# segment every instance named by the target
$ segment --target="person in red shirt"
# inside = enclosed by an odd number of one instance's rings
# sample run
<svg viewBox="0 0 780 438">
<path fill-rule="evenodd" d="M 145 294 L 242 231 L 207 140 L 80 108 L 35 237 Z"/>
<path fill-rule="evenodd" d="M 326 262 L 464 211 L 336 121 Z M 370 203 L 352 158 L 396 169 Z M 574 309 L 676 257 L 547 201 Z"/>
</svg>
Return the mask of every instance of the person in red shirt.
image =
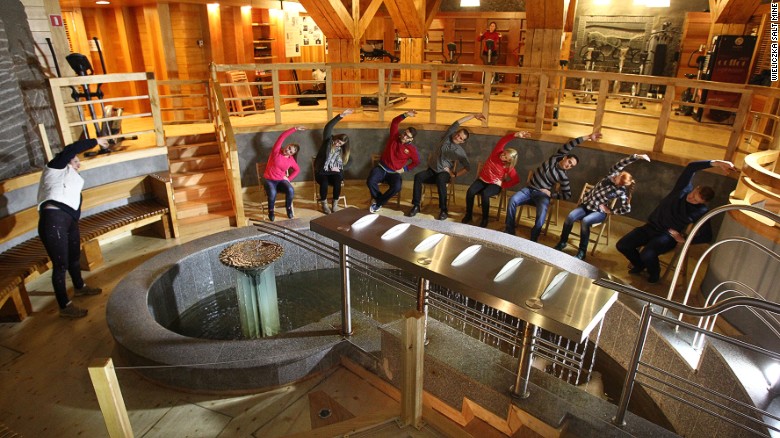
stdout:
<svg viewBox="0 0 780 438">
<path fill-rule="evenodd" d="M 516 149 L 504 147 L 515 138 L 527 138 L 531 135 L 526 131 L 520 131 L 508 134 L 499 140 L 483 166 L 478 177 L 467 190 L 466 199 L 466 213 L 461 223 L 471 224 L 475 196 L 481 195 L 482 217 L 479 227 L 487 227 L 490 205 L 490 197 L 497 195 L 504 188 L 508 188 L 519 183 L 519 178 L 515 168 L 518 156 Z"/>
<path fill-rule="evenodd" d="M 263 182 L 268 200 L 269 218 L 271 222 L 275 220 L 274 206 L 277 195 L 277 191 L 282 190 L 285 194 L 285 205 L 288 218 L 292 219 L 294 216 L 292 207 L 292 203 L 294 196 L 294 189 L 290 182 L 299 174 L 300 169 L 295 157 L 299 149 L 299 144 L 291 143 L 283 147 L 282 146 L 286 138 L 296 131 L 302 131 L 307 128 L 299 126 L 288 129 L 281 134 L 274 144 L 269 156 L 263 176 Z"/>
<path fill-rule="evenodd" d="M 369 209 L 372 213 L 376 213 L 387 201 L 402 190 L 402 174 L 416 167 L 420 161 L 417 149 L 413 143 L 417 130 L 413 127 L 409 127 L 399 134 L 399 123 L 407 117 L 416 117 L 416 110 L 410 110 L 394 118 L 391 123 L 389 139 L 378 163 L 370 172 L 366 182 L 372 198 L 372 202 Z M 383 194 L 379 189 L 380 182 L 389 184 L 389 189 Z"/>
<path fill-rule="evenodd" d="M 482 41 L 482 50 L 481 57 L 485 65 L 493 65 L 497 62 L 501 35 L 497 30 L 497 26 L 496 22 L 490 22 L 488 30 L 486 30 L 478 37 L 478 41 Z M 490 47 L 491 45 L 488 41 L 492 41 L 492 48 Z"/>
</svg>

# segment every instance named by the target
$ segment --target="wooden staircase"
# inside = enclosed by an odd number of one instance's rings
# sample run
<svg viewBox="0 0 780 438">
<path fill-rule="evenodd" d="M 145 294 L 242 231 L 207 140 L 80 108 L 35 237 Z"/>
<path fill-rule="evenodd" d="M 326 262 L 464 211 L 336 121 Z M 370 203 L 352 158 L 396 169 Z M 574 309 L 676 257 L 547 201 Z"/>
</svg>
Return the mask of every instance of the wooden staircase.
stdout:
<svg viewBox="0 0 780 438">
<path fill-rule="evenodd" d="M 177 216 L 181 234 L 188 235 L 205 232 L 213 233 L 235 226 L 235 213 L 228 187 L 226 176 L 215 135 L 211 133 L 167 138 L 168 158 Z"/>
</svg>

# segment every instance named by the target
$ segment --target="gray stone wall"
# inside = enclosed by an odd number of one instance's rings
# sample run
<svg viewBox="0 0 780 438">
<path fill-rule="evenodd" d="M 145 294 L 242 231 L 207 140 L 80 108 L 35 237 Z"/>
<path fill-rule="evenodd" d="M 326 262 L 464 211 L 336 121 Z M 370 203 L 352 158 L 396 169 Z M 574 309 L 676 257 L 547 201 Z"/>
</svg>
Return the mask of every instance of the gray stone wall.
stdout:
<svg viewBox="0 0 780 438">
<path fill-rule="evenodd" d="M 0 169 L 0 180 L 24 174 L 41 167 L 45 164 L 43 148 L 37 128 L 38 123 L 43 123 L 47 128 L 47 135 L 55 153 L 61 146 L 49 95 L 49 87 L 36 53 L 42 49 L 34 44 L 24 7 L 19 0 L 5 0 L 0 11 L 0 98 L 3 103 L 0 113 L 3 122 L 0 126 L 0 156 L 4 165 Z"/>
</svg>

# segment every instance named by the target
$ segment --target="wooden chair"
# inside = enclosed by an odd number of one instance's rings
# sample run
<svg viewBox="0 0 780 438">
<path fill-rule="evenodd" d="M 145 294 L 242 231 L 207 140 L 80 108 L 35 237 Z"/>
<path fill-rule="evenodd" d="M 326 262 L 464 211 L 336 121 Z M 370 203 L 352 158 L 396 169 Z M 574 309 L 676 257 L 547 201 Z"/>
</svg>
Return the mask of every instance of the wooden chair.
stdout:
<svg viewBox="0 0 780 438">
<path fill-rule="evenodd" d="M 560 200 L 557 198 L 552 198 L 549 207 L 548 205 L 547 216 L 545 221 L 545 225 L 543 228 L 542 233 L 546 235 L 550 225 L 552 217 L 549 212 L 554 208 L 555 212 L 555 219 L 554 223 L 557 227 L 558 223 Z M 516 224 L 519 225 L 523 210 L 526 205 L 533 205 L 531 204 L 521 205 L 516 215 Z M 556 183 L 551 192 L 551 195 L 560 192 L 560 184 Z M 527 180 L 527 184 L 530 184 L 533 174 L 533 170 L 529 170 Z M 528 218 L 531 219 L 530 208 L 526 213 Z"/>
<path fill-rule="evenodd" d="M 256 168 L 258 177 L 258 181 L 262 192 L 261 196 L 265 195 L 263 200 L 262 198 L 260 204 L 262 214 L 266 214 L 269 210 L 269 208 L 267 199 L 268 195 L 265 189 L 264 181 L 264 177 L 263 177 L 267 164 L 266 162 L 256 162 Z M 285 201 L 284 197 L 277 196 L 274 205 L 275 209 L 276 204 L 280 203 L 285 207 Z M 294 201 L 293 199 L 292 207 L 294 213 Z M 289 176 L 289 169 L 288 174 Z"/>
<path fill-rule="evenodd" d="M 317 184 L 315 176 L 316 176 L 315 164 L 314 163 L 316 158 L 312 158 L 311 164 L 312 176 L 314 178 L 313 191 L 313 199 L 316 205 L 319 201 L 319 185 Z M 339 197 L 338 202 L 343 200 L 344 208 L 348 207 L 346 196 L 343 194 Z M 344 188 L 344 182 L 342 179 L 341 187 Z"/>
<path fill-rule="evenodd" d="M 230 112 L 238 114 L 240 116 L 244 116 L 247 110 L 252 111 L 256 110 L 255 102 L 245 71 L 226 71 L 227 82 L 231 83 L 244 84 L 228 86 L 229 93 L 229 97 L 237 100 L 230 100 Z"/>
<path fill-rule="evenodd" d="M 594 229 L 598 227 L 599 231 L 595 241 L 593 238 L 589 239 L 593 242 L 593 247 L 591 251 L 591 255 L 595 255 L 598 246 L 606 229 L 605 245 L 609 246 L 609 240 L 611 232 L 611 220 L 612 214 L 608 214 L 603 222 L 591 226 L 591 235 L 593 235 Z M 582 191 L 578 200 L 577 205 L 581 205 L 585 194 L 591 190 L 594 186 L 592 184 L 586 183 L 583 187 Z M 610 202 L 609 206 L 610 210 L 614 209 L 617 202 L 617 198 L 613 198 Z M 571 234 L 579 237 L 579 233 L 571 233 Z"/>
<path fill-rule="evenodd" d="M 507 199 L 506 194 L 506 189 L 502 187 L 501 192 L 497 195 L 491 196 L 491 199 L 498 199 L 498 203 L 496 209 L 496 221 L 500 221 L 501 212 L 506 208 L 506 203 Z M 477 175 L 479 175 L 484 165 L 484 162 L 478 162 Z M 477 195 L 476 199 L 478 207 L 481 207 L 481 197 Z"/>
<path fill-rule="evenodd" d="M 380 154 L 371 154 L 371 166 L 372 168 L 376 166 L 380 160 Z M 401 203 L 401 192 L 399 191 L 394 197 L 396 200 L 397 207 L 399 207 L 400 209 Z M 388 185 L 384 183 L 380 183 L 380 185 L 387 186 L 389 186 Z"/>
<path fill-rule="evenodd" d="M 429 204 L 433 202 L 434 198 L 437 200 L 439 199 L 437 186 L 434 184 L 424 183 L 422 188 L 421 205 L 426 196 L 426 190 L 428 193 L 428 202 Z M 456 205 L 455 198 L 455 179 L 451 178 L 449 182 L 446 184 L 446 188 L 448 203 L 452 205 Z M 453 167 L 452 171 L 455 175 L 457 172 L 458 162 L 456 161 Z M 429 158 L 430 160 L 430 153 Z"/>
</svg>

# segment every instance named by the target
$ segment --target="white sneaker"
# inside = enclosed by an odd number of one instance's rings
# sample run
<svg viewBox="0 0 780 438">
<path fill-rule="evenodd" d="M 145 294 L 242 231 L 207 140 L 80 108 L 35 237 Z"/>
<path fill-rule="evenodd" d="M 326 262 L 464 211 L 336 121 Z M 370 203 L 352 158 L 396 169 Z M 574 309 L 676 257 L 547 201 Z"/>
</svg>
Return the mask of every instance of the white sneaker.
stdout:
<svg viewBox="0 0 780 438">
<path fill-rule="evenodd" d="M 372 203 L 369 208 L 369 211 L 372 213 L 377 213 L 380 209 L 381 207 L 376 204 L 377 203 Z"/>
</svg>

